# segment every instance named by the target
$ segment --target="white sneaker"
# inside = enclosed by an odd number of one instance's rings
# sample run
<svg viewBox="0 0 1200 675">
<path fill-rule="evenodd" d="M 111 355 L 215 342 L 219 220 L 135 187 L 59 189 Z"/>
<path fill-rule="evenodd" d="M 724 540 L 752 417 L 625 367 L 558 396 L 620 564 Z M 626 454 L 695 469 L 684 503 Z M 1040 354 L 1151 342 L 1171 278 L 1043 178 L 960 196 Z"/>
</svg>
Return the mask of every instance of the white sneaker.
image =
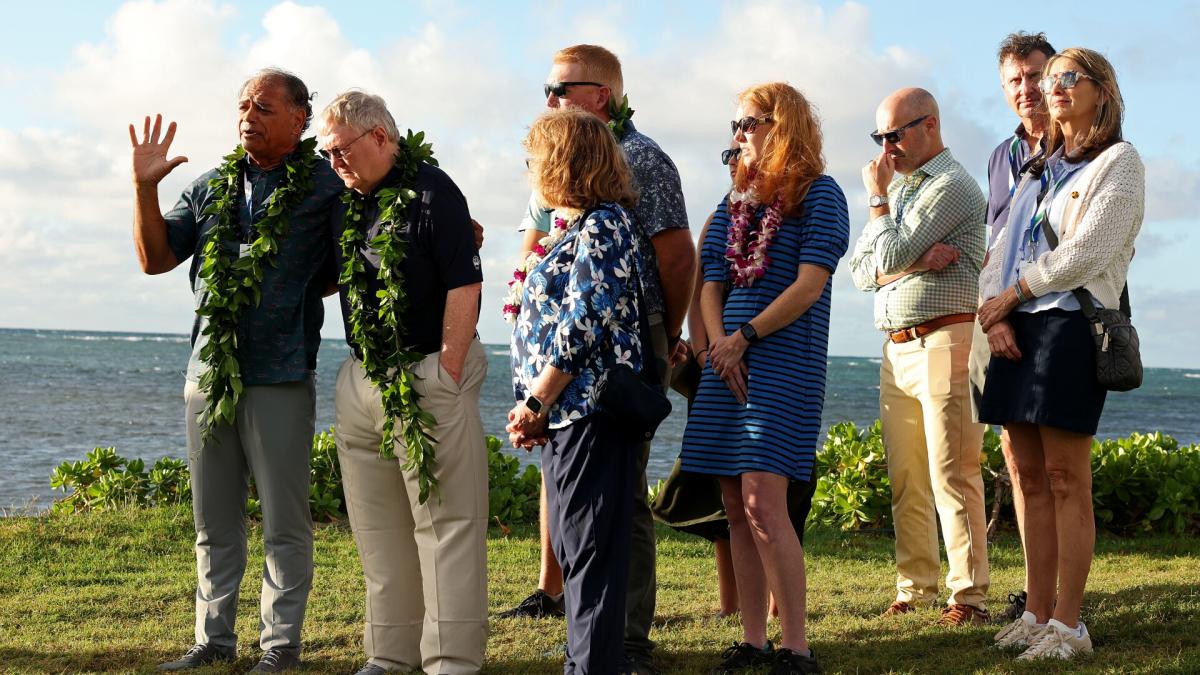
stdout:
<svg viewBox="0 0 1200 675">
<path fill-rule="evenodd" d="M 1092 642 L 1085 626 L 1081 620 L 1078 631 L 1067 626 L 1061 622 L 1051 619 L 1044 630 L 1023 653 L 1018 656 L 1016 660 L 1033 660 L 1045 658 L 1068 660 L 1079 654 L 1092 653 Z"/>
<path fill-rule="evenodd" d="M 1026 610 L 1021 616 L 999 631 L 994 637 L 995 642 L 992 648 L 999 649 L 1005 649 L 1016 648 L 1025 649 L 1035 642 L 1046 629 L 1046 624 L 1038 625 L 1034 614 Z"/>
</svg>

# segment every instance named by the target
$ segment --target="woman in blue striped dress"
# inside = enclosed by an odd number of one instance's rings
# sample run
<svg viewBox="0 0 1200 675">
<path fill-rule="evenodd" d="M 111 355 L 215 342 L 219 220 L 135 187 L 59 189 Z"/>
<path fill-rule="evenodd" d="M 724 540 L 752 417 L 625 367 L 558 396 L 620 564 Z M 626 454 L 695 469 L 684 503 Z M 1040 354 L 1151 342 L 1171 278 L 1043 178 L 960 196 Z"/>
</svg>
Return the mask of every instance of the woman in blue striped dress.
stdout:
<svg viewBox="0 0 1200 675">
<path fill-rule="evenodd" d="M 803 551 L 788 515 L 786 499 L 789 480 L 814 482 L 813 470 L 824 396 L 832 274 L 848 247 L 849 229 L 846 201 L 838 184 L 824 174 L 820 127 L 803 95 L 784 83 L 769 83 L 741 92 L 733 130 L 741 152 L 733 190 L 721 203 L 702 243 L 701 258 L 704 276 L 700 305 L 710 348 L 702 357 L 706 365 L 683 439 L 682 469 L 718 475 L 728 516 L 744 638 L 724 652 L 723 673 L 770 664 L 774 674 L 818 672 L 807 642 Z M 768 590 L 778 603 L 783 638 L 778 650 L 766 637 Z"/>
</svg>

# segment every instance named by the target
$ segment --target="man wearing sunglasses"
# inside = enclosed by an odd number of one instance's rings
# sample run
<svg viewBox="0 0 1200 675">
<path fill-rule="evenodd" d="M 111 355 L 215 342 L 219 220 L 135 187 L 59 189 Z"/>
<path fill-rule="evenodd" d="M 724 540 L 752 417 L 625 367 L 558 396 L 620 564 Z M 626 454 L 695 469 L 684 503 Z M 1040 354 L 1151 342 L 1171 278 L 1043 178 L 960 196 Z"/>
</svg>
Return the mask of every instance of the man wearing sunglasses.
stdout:
<svg viewBox="0 0 1200 675">
<path fill-rule="evenodd" d="M 982 624 L 987 618 L 985 599 L 989 582 L 980 455 L 984 427 L 972 419 L 968 372 L 980 269 L 985 253 L 984 196 L 975 181 L 942 144 L 939 109 L 932 95 L 920 88 L 895 91 L 880 104 L 876 114 L 878 129 L 870 135 L 883 151 L 862 170 L 869 199 L 870 218 L 856 244 L 851 261 L 852 276 L 858 289 L 874 292 L 875 325 L 886 333 L 880 377 L 880 410 L 891 485 L 897 561 L 897 596 L 884 615 L 896 615 L 937 604 L 940 568 L 935 511 L 940 520 L 949 563 L 947 582 L 949 598 L 938 622 L 943 625 Z"/>
<path fill-rule="evenodd" d="M 1007 224 L 1010 201 L 1022 169 L 1029 160 L 1040 151 L 1048 121 L 1048 116 L 1039 86 L 1046 62 L 1055 52 L 1043 33 L 1016 32 L 1007 36 L 1000 44 L 998 56 L 1001 85 L 1007 102 L 1020 121 L 1013 134 L 998 145 L 990 156 L 988 167 L 988 202 L 986 220 L 990 244 Z M 986 337 L 976 323 L 970 367 L 972 392 L 972 405 L 977 415 L 991 353 Z M 1022 616 L 1025 608 L 1026 590 L 1009 595 L 1009 606 L 995 616 L 994 622 L 1007 624 Z M 1011 444 L 1007 432 L 1002 429 L 1001 445 L 1007 466 L 1013 466 Z M 1023 499 L 1019 486 L 1019 475 L 1010 469 L 1009 474 L 1014 502 Z M 1018 529 L 1023 532 L 1023 509 L 1016 508 Z"/>
<path fill-rule="evenodd" d="M 209 402 L 199 383 L 207 368 L 199 356 L 210 338 L 208 318 L 198 313 L 193 325 L 193 347 L 184 390 L 186 433 L 196 535 L 197 572 L 195 645 L 177 660 L 161 664 L 159 670 L 186 670 L 236 658 L 238 594 L 247 560 L 245 513 L 248 477 L 253 477 L 262 508 L 265 558 L 261 596 L 260 645 L 264 654 L 252 672 L 278 672 L 300 666 L 300 634 L 312 578 L 313 533 L 309 507 L 310 456 L 315 420 L 314 372 L 323 316 L 322 294 L 329 282 L 331 249 L 328 230 L 343 187 L 329 166 L 299 144 L 312 115 L 308 89 L 296 75 L 270 68 L 247 79 L 239 94 L 238 133 L 245 156 L 236 162 L 239 179 L 228 190 L 233 236 L 222 243 L 229 255 L 246 255 L 251 243 L 260 239 L 255 226 L 267 221 L 270 199 L 298 166 L 311 163 L 311 188 L 284 215 L 287 229 L 270 264 L 263 265 L 260 302 L 245 309 L 237 325 L 237 362 L 244 388 L 237 402 L 232 424 L 215 423 L 206 435 L 197 418 Z M 171 123 L 160 143 L 161 117 L 151 130 L 148 116 L 140 142 L 131 124 L 135 194 L 134 239 L 142 269 L 146 274 L 162 274 L 190 258 L 190 279 L 198 306 L 210 295 L 200 271 L 220 217 L 212 210 L 221 197 L 210 181 L 219 175 L 213 169 L 191 183 L 171 211 L 160 214 L 157 183 L 187 158 L 166 158 L 177 126 Z"/>
<path fill-rule="evenodd" d="M 646 271 L 640 279 L 648 309 L 653 347 L 665 385 L 669 374 L 668 362 L 674 360 L 691 295 L 695 256 L 677 169 L 671 159 L 654 141 L 639 132 L 623 110 L 623 75 L 618 58 L 607 49 L 592 45 L 577 45 L 557 51 L 543 91 L 549 108 L 573 107 L 589 111 L 612 125 L 631 169 L 640 199 L 631 213 L 642 247 L 658 273 Z M 654 644 L 648 637 L 655 604 L 655 543 L 653 519 L 647 501 L 645 469 L 651 444 L 641 446 L 639 487 L 635 490 L 634 525 L 626 606 L 626 673 L 655 673 L 650 661 Z M 542 496 L 542 565 L 539 590 L 503 616 L 538 616 L 560 612 L 561 572 L 549 544 L 544 490 Z M 519 229 L 524 232 L 522 256 L 551 229 L 550 217 L 533 194 Z"/>
</svg>

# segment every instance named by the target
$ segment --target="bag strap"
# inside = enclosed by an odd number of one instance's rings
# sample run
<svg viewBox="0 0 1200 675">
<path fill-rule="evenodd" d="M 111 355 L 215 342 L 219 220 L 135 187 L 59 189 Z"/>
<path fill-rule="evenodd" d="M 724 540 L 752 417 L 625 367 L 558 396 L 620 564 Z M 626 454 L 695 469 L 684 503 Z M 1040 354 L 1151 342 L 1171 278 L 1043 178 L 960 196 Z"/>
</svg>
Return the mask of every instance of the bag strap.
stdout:
<svg viewBox="0 0 1200 675">
<path fill-rule="evenodd" d="M 1097 312 L 1092 295 L 1085 288 L 1081 287 L 1071 290 L 1086 318 L 1095 322 Z M 1129 318 L 1133 318 L 1129 298 L 1128 286 L 1126 282 L 1120 295 L 1119 306 L 1120 312 Z M 1059 243 L 1057 235 L 1047 218 L 1043 225 L 1043 230 L 1050 250 L 1056 249 Z M 1048 189 L 1044 185 L 1038 197 L 1039 206 Z"/>
<path fill-rule="evenodd" d="M 656 387 L 661 387 L 661 378 L 658 372 L 657 359 L 654 354 L 653 344 L 641 280 L 641 272 L 636 251 L 634 251 L 632 257 L 634 274 L 631 280 L 636 290 L 639 312 L 639 332 L 643 347 L 643 365 L 641 376 Z M 581 227 L 588 217 L 602 207 L 596 206 L 587 210 L 582 214 L 577 222 Z M 631 229 L 629 233 L 630 241 L 635 241 L 636 234 Z"/>
</svg>

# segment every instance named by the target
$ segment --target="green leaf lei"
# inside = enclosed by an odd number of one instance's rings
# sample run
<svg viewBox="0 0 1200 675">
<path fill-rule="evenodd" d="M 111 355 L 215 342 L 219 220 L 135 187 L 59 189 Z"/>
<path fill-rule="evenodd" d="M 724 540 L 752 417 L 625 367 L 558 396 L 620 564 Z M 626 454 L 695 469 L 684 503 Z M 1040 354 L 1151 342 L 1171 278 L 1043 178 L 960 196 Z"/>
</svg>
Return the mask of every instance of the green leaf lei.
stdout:
<svg viewBox="0 0 1200 675">
<path fill-rule="evenodd" d="M 430 143 L 424 143 L 424 133 L 409 131 L 399 144 L 395 165 L 401 174 L 398 187 L 384 188 L 377 193 L 380 232 L 368 241 L 366 234 L 372 223 L 363 222 L 367 197 L 349 190 L 342 197 L 347 207 L 339 243 L 344 262 L 339 279 L 351 309 L 349 320 L 350 337 L 358 349 L 366 375 L 380 391 L 385 418 L 380 447 L 380 456 L 394 458 L 394 431 L 396 420 L 400 421 L 407 454 L 402 469 L 418 473 L 419 503 L 425 503 L 431 492 L 437 490 L 437 480 L 433 470 L 436 460 L 431 431 L 436 425 L 435 417 L 419 407 L 420 396 L 413 387 L 415 375 L 409 369 L 425 357 L 422 353 L 405 349 L 401 341 L 405 332 L 401 318 L 408 304 L 401 267 L 408 244 L 401 232 L 407 207 L 417 195 L 413 188 L 421 162 L 437 166 Z M 368 247 L 380 257 L 377 276 L 384 288 L 375 293 L 378 303 L 377 312 L 368 307 L 369 281 L 363 253 Z"/>
<path fill-rule="evenodd" d="M 207 402 L 199 420 L 204 438 L 210 438 L 216 424 L 233 424 L 237 403 L 244 389 L 238 357 L 238 326 L 244 310 L 259 306 L 265 265 L 273 265 L 280 241 L 286 236 L 290 211 L 312 192 L 312 170 L 317 157 L 315 153 L 316 138 L 309 138 L 300 142 L 296 151 L 284 163 L 285 177 L 268 201 L 266 215 L 252 226 L 257 235 L 249 245 L 246 255 L 240 255 L 240 247 L 230 245 L 239 241 L 238 228 L 240 221 L 239 187 L 247 153 L 241 145 L 223 159 L 218 176 L 209 181 L 213 200 L 203 212 L 203 216 L 216 216 L 216 223 L 209 233 L 203 249 L 199 275 L 207 289 L 197 313 L 208 320 L 202 334 L 208 337 L 198 356 L 205 368 L 198 385 Z"/>
<path fill-rule="evenodd" d="M 608 125 L 610 129 L 614 134 L 618 141 L 622 141 L 627 133 L 625 123 L 630 120 L 635 111 L 629 107 L 628 100 L 628 96 L 624 95 L 619 105 L 615 100 L 610 98 L 608 108 L 610 119 Z"/>
</svg>

